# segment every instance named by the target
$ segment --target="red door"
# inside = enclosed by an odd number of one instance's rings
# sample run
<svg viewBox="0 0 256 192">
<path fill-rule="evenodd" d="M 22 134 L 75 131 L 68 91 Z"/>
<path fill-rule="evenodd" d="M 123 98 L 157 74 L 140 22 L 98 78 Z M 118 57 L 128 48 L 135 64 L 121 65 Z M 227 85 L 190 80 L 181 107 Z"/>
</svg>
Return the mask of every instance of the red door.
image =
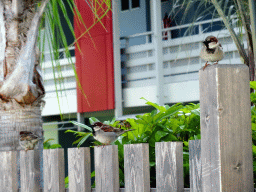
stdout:
<svg viewBox="0 0 256 192">
<path fill-rule="evenodd" d="M 76 4 L 85 24 L 87 28 L 90 28 L 89 32 L 84 35 L 78 40 L 78 44 L 76 44 L 75 54 L 76 58 L 76 69 L 83 91 L 87 98 L 88 102 L 77 85 L 77 95 L 78 111 L 79 113 L 105 110 L 114 109 L 114 83 L 113 60 L 113 55 L 112 18 L 112 14 L 111 9 L 107 14 L 101 21 L 95 24 L 97 20 L 94 15 L 89 6 L 92 6 L 89 1 L 81 0 L 77 0 Z M 74 21 L 75 33 L 77 38 L 81 36 L 86 30 L 82 23 L 78 21 L 77 16 Z M 97 13 L 101 16 L 104 12 L 101 8 L 96 6 Z"/>
</svg>

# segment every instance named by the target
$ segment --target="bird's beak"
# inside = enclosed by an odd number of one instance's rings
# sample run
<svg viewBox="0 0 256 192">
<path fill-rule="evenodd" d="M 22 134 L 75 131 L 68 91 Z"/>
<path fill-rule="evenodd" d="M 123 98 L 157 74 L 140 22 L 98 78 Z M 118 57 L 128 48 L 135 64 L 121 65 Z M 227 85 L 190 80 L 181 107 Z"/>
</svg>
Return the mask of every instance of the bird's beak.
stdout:
<svg viewBox="0 0 256 192">
<path fill-rule="evenodd" d="M 205 41 L 203 41 L 203 43 L 207 48 L 207 42 Z"/>
</svg>

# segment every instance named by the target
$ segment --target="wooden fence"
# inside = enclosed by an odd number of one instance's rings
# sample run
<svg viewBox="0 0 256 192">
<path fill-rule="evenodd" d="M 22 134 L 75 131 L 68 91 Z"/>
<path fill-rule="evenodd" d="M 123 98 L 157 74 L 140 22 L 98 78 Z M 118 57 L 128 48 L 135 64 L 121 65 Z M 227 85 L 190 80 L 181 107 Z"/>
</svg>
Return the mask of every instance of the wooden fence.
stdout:
<svg viewBox="0 0 256 192">
<path fill-rule="evenodd" d="M 150 189 L 149 154 L 149 147 L 147 143 L 128 145 L 124 145 L 124 159 L 125 189 L 119 189 L 119 173 L 118 148 L 114 145 L 94 148 L 95 170 L 96 189 L 91 189 L 91 176 L 90 148 L 68 148 L 69 191 L 73 192 L 88 191 L 115 192 L 119 191 L 132 192 L 140 192 L 159 191 L 163 192 L 186 191 L 201 191 L 208 192 L 229 191 L 254 192 L 253 184 L 252 144 L 251 131 L 249 84 L 249 75 L 248 68 L 244 65 L 216 65 L 207 67 L 204 71 L 200 69 L 200 91 L 201 115 L 200 119 L 201 123 L 201 141 L 189 141 L 190 177 L 190 189 L 184 189 L 183 178 L 183 146 L 182 142 L 162 142 L 156 143 L 155 151 L 156 159 L 156 189 Z M 43 159 L 44 191 L 65 191 L 64 184 L 64 149 L 51 149 L 43 151 Z M 18 177 L 16 173 L 17 151 L 0 152 L 0 191 L 17 191 Z M 21 191 L 39 191 L 39 183 L 35 167 L 34 156 L 34 151 L 20 151 L 20 171 Z"/>
<path fill-rule="evenodd" d="M 117 145 L 112 145 L 103 147 L 94 147 L 95 172 L 96 189 L 91 190 L 91 177 L 90 148 L 68 148 L 69 192 L 75 192 L 85 191 L 88 192 L 95 191 L 115 192 L 119 191 L 119 171 L 118 150 Z M 151 189 L 151 191 L 189 191 L 189 189 L 183 189 L 183 146 L 182 142 L 160 142 L 156 144 L 155 152 L 156 154 L 156 189 Z M 125 191 L 138 192 L 150 191 L 149 155 L 149 147 L 147 143 L 139 144 L 124 145 Z M 44 191 L 65 191 L 64 176 L 65 178 L 64 167 L 64 149 L 51 149 L 43 151 L 44 183 Z M 39 183 L 36 177 L 34 161 L 34 150 L 20 152 L 20 169 L 21 191 L 39 191 Z M 190 141 L 190 148 L 194 148 L 190 152 L 191 174 L 191 187 L 196 191 L 200 191 L 201 185 L 201 170 L 200 147 L 200 140 L 195 141 Z M 11 169 L 5 166 L 6 171 L 2 171 L 0 176 L 1 184 L 5 184 L 6 189 L 1 186 L 4 192 L 11 188 L 11 192 L 18 188 L 17 183 L 18 176 L 10 172 Z M 17 151 L 1 152 L 1 165 L 11 165 L 13 169 L 17 161 L 16 157 Z M 124 191 L 122 188 L 120 191 Z"/>
</svg>

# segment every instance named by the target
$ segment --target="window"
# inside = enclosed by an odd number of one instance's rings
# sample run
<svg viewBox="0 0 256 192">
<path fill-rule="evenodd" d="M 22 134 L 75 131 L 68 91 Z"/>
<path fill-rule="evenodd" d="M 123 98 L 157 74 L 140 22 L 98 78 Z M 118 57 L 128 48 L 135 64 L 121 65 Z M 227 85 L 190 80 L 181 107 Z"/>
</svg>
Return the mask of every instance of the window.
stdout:
<svg viewBox="0 0 256 192">
<path fill-rule="evenodd" d="M 132 8 L 135 8 L 140 7 L 140 0 L 132 0 Z"/>
<path fill-rule="evenodd" d="M 121 0 L 121 11 L 130 10 L 130 9 L 139 8 L 140 6 L 140 0 Z"/>
<path fill-rule="evenodd" d="M 123 0 L 121 1 L 121 5 L 122 9 L 121 8 L 122 11 L 130 9 L 129 8 L 129 0 Z"/>
</svg>

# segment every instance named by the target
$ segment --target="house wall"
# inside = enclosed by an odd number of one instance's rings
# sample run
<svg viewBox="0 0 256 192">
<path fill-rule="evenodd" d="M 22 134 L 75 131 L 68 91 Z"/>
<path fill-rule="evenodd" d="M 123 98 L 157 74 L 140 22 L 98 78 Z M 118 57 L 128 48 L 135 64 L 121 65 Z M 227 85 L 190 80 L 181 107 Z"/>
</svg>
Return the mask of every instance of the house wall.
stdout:
<svg viewBox="0 0 256 192">
<path fill-rule="evenodd" d="M 131 8 L 131 0 L 129 1 L 130 3 L 130 8 L 131 9 L 122 11 L 121 9 L 121 5 L 122 1 L 120 0 L 121 1 L 119 9 L 120 17 L 119 16 L 120 26 L 120 36 L 128 36 L 133 34 L 145 32 L 147 31 L 147 26 L 146 9 L 146 1 L 144 0 L 140 0 L 140 7 L 138 8 Z M 141 38 L 136 38 L 138 39 L 133 39 L 130 43 L 130 45 L 135 45 L 139 43 L 139 44 L 143 42 L 143 39 Z"/>
<path fill-rule="evenodd" d="M 101 21 L 95 24 L 96 18 L 88 5 L 86 1 L 78 1 L 77 5 L 84 22 L 87 28 L 91 27 L 89 32 L 83 35 L 82 35 L 87 29 L 77 20 L 75 20 L 75 32 L 77 37 L 83 36 L 78 40 L 78 44 L 76 44 L 76 68 L 78 75 L 79 80 L 83 91 L 77 86 L 77 98 L 78 108 L 77 112 L 81 113 L 88 112 L 106 110 L 114 109 L 114 86 L 113 63 L 113 50 L 112 17 L 112 13 L 110 10 L 108 13 Z M 99 16 L 102 16 L 102 10 L 98 8 L 97 8 Z M 104 10 L 104 4 L 103 7 Z"/>
</svg>

